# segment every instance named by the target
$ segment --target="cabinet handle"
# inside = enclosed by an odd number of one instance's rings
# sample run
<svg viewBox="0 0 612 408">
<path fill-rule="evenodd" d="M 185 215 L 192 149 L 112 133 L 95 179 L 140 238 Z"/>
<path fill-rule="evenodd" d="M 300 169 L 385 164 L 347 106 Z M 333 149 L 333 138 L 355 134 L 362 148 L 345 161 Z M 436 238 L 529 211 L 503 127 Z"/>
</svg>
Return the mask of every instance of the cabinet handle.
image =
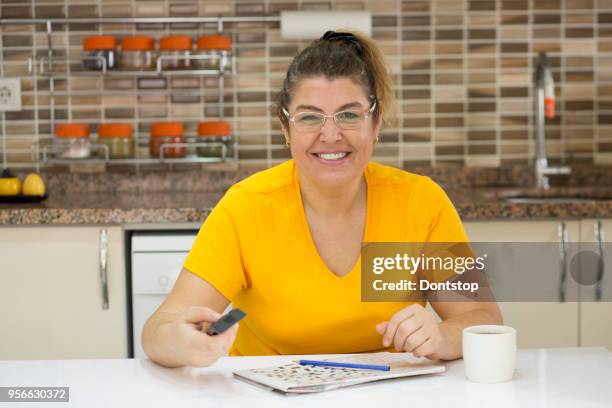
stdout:
<svg viewBox="0 0 612 408">
<path fill-rule="evenodd" d="M 566 286 L 567 264 L 567 249 L 566 245 L 567 241 L 567 231 L 565 223 L 561 222 L 558 226 L 558 234 L 560 257 L 560 272 L 559 295 L 559 302 L 565 302 L 566 294 Z"/>
<path fill-rule="evenodd" d="M 105 310 L 109 309 L 108 286 L 107 264 L 108 248 L 108 233 L 106 229 L 101 229 L 99 235 L 99 273 L 101 286 L 102 302 L 102 309 Z"/>
<path fill-rule="evenodd" d="M 603 226 L 601 220 L 597 220 L 595 224 L 595 235 L 598 247 L 598 264 L 597 279 L 595 289 L 595 295 L 597 301 L 601 301 L 602 295 L 602 283 L 605 269 L 604 260 L 604 235 Z"/>
</svg>

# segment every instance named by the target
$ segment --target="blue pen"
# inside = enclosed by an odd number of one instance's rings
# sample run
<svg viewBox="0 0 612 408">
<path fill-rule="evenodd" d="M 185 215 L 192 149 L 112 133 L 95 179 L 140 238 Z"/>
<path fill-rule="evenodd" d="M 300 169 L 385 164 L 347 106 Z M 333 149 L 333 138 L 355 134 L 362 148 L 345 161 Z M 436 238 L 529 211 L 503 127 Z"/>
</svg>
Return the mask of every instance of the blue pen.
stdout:
<svg viewBox="0 0 612 408">
<path fill-rule="evenodd" d="M 335 367 L 349 368 L 362 369 L 366 369 L 384 371 L 390 371 L 390 365 L 372 365 L 366 364 L 346 363 L 326 361 L 306 360 L 299 360 L 299 365 L 305 365 Z"/>
</svg>

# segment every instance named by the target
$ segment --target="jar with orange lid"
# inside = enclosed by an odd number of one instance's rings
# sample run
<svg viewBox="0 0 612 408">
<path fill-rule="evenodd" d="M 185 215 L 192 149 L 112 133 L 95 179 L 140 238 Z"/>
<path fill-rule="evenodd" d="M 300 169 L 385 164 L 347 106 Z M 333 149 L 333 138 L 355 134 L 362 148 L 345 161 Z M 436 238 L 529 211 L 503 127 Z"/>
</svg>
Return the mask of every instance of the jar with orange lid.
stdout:
<svg viewBox="0 0 612 408">
<path fill-rule="evenodd" d="M 57 157 L 69 159 L 81 159 L 90 157 L 91 153 L 91 145 L 89 137 L 89 128 L 88 124 L 69 123 L 56 125 L 55 130 L 54 149 Z"/>
<path fill-rule="evenodd" d="M 194 64 L 200 69 L 222 70 L 227 65 L 231 51 L 232 43 L 231 37 L 220 35 L 206 35 L 197 39 L 197 53 L 204 58 L 195 60 Z"/>
<path fill-rule="evenodd" d="M 126 123 L 107 123 L 99 125 L 98 129 L 98 142 L 102 145 L 108 146 L 108 157 L 112 159 L 117 159 L 130 158 L 134 156 L 133 129 L 131 125 Z M 105 152 L 101 150 L 99 154 L 105 157 Z"/>
<path fill-rule="evenodd" d="M 192 38 L 188 36 L 166 36 L 159 39 L 159 55 L 162 60 L 161 64 L 163 69 L 189 69 L 191 66 L 191 62 L 189 58 L 191 56 L 192 46 Z"/>
<path fill-rule="evenodd" d="M 231 129 L 231 125 L 225 121 L 207 121 L 205 122 L 200 122 L 198 126 L 198 143 L 203 143 L 207 144 L 196 148 L 198 157 L 204 157 L 227 158 L 233 156 Z M 225 145 L 225 155 L 223 151 Z"/>
<path fill-rule="evenodd" d="M 121 49 L 119 65 L 122 69 L 129 70 L 144 70 L 154 68 L 154 61 L 153 57 L 154 41 L 152 37 L 142 36 L 131 36 L 127 37 L 123 37 L 121 41 Z"/>
<path fill-rule="evenodd" d="M 87 54 L 83 61 L 84 68 L 88 70 L 103 70 L 104 64 L 103 60 L 105 61 L 106 69 L 114 69 L 117 65 L 117 53 L 116 55 L 117 39 L 113 36 L 92 36 L 84 38 L 83 42 L 83 49 Z"/>
<path fill-rule="evenodd" d="M 150 155 L 154 158 L 161 158 L 163 149 L 163 158 L 180 158 L 186 156 L 187 150 L 185 146 L 173 146 L 163 147 L 164 144 L 177 143 L 185 143 L 184 126 L 182 123 L 174 122 L 159 122 L 151 124 L 150 137 Z"/>
</svg>

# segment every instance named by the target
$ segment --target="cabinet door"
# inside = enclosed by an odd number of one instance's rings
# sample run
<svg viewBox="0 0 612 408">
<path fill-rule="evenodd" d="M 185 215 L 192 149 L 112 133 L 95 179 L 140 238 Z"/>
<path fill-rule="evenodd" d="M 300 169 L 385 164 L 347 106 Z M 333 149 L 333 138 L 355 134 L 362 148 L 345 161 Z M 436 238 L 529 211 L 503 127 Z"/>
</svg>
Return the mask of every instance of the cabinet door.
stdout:
<svg viewBox="0 0 612 408">
<path fill-rule="evenodd" d="M 580 346 L 605 346 L 612 352 L 612 251 L 606 250 L 611 247 L 608 243 L 608 248 L 603 247 L 603 275 L 600 285 L 600 296 L 597 295 L 597 287 L 587 276 L 584 285 L 580 285 L 580 312 L 579 316 L 580 328 Z M 597 245 L 598 235 L 602 237 L 603 242 L 612 243 L 612 220 L 583 220 L 581 224 L 581 232 L 583 249 L 599 253 L 599 246 Z M 597 221 L 601 222 L 599 227 Z"/>
<path fill-rule="evenodd" d="M 14 227 L 0 228 L 0 308 L 2 315 L 2 334 L 0 338 L 0 359 L 61 359 L 84 358 L 119 358 L 127 356 L 125 279 L 123 233 L 121 227 Z M 107 269 L 109 308 L 103 308 L 102 290 L 100 268 L 100 233 L 104 228 L 108 233 Z"/>
<path fill-rule="evenodd" d="M 498 302 L 505 324 L 517 328 L 518 346 L 523 348 L 534 347 L 578 347 L 578 302 L 517 302 Z M 560 221 L 475 221 L 465 223 L 465 229 L 471 241 L 476 242 L 559 242 L 558 231 Z M 579 240 L 579 222 L 575 221 L 565 222 L 569 242 Z M 555 269 L 550 270 L 555 276 L 560 267 L 558 257 L 542 267 Z M 568 279 L 568 284 L 574 282 Z M 488 267 L 496 267 L 489 264 Z"/>
</svg>

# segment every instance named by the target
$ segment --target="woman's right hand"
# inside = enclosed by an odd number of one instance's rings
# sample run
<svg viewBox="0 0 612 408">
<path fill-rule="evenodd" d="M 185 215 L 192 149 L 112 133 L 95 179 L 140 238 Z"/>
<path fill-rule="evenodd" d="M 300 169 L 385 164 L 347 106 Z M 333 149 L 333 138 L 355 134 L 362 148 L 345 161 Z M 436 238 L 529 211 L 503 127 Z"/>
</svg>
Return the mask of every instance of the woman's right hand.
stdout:
<svg viewBox="0 0 612 408">
<path fill-rule="evenodd" d="M 175 356 L 176 360 L 182 362 L 183 365 L 199 367 L 205 367 L 210 365 L 216 361 L 219 357 L 226 355 L 237 334 L 238 328 L 238 324 L 233 325 L 230 329 L 220 334 L 214 336 L 210 336 L 205 333 L 206 328 L 212 323 L 219 319 L 222 315 L 207 307 L 199 306 L 191 306 L 187 310 L 180 318 L 175 320 L 167 330 L 167 335 L 173 340 Z"/>
</svg>

